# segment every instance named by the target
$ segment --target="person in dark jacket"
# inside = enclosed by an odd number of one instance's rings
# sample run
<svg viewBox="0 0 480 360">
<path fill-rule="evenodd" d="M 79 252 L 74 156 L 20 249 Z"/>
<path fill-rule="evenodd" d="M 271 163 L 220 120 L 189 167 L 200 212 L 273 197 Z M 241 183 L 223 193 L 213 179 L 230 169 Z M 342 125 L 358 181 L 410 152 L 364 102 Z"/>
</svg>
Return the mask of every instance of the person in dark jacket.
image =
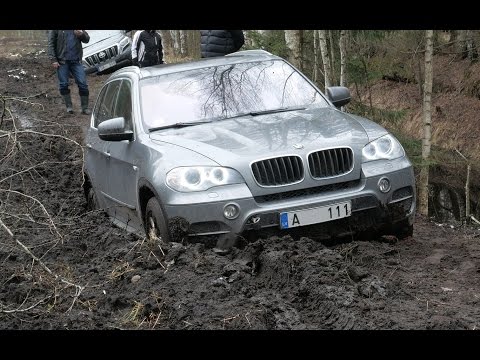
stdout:
<svg viewBox="0 0 480 360">
<path fill-rule="evenodd" d="M 238 51 L 243 46 L 245 41 L 243 31 L 241 30 L 200 30 L 201 40 L 201 58 L 220 56 L 226 55 Z"/>
<path fill-rule="evenodd" d="M 48 30 L 48 56 L 54 68 L 56 69 L 59 83 L 59 90 L 64 100 L 68 113 L 73 114 L 73 109 L 69 86 L 69 76 L 72 75 L 78 87 L 81 103 L 82 114 L 90 114 L 88 107 L 89 91 L 84 68 L 82 64 L 83 52 L 82 43 L 88 43 L 90 39 L 89 34 L 84 30 Z"/>
<path fill-rule="evenodd" d="M 152 66 L 160 64 L 164 64 L 163 57 L 163 49 L 161 35 L 155 30 L 142 30 L 135 33 L 132 43 L 132 61 L 135 66 L 143 67 Z"/>
</svg>

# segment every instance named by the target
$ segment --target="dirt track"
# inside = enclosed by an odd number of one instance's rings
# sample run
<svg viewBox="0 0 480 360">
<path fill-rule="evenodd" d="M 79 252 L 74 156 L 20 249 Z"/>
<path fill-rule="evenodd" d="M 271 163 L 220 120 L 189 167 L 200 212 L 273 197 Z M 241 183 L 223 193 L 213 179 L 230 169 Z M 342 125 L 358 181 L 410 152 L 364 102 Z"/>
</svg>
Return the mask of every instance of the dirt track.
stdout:
<svg viewBox="0 0 480 360">
<path fill-rule="evenodd" d="M 0 94 L 5 100 L 5 113 L 0 124 L 0 219 L 5 226 L 0 226 L 0 329 L 366 329 L 476 329 L 480 327 L 480 229 L 456 224 L 437 224 L 417 216 L 414 236 L 399 242 L 394 238 L 355 240 L 328 246 L 308 238 L 293 239 L 289 236 L 264 238 L 248 243 L 242 243 L 228 255 L 219 256 L 203 244 L 173 243 L 154 246 L 111 225 L 101 212 L 86 213 L 82 187 L 82 150 L 84 130 L 88 119 L 78 113 L 79 101 L 73 84 L 75 115 L 67 116 L 58 93 L 55 74 L 42 50 L 44 46 L 31 45 L 16 55 L 5 50 L 12 44 L 3 38 L 3 53 L 0 58 Z M 107 76 L 89 76 L 88 80 L 93 99 Z M 0 115 L 4 108 L 0 100 Z"/>
</svg>

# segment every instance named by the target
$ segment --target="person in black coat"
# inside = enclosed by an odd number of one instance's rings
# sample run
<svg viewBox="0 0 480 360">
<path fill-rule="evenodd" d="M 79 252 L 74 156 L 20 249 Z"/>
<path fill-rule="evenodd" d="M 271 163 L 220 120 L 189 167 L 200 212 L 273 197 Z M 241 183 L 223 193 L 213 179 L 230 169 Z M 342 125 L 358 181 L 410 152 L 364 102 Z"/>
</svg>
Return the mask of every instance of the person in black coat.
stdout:
<svg viewBox="0 0 480 360">
<path fill-rule="evenodd" d="M 161 35 L 155 30 L 142 30 L 135 33 L 132 43 L 132 63 L 136 66 L 143 67 L 152 66 L 165 63 L 163 59 L 163 49 Z"/>
<path fill-rule="evenodd" d="M 245 41 L 243 31 L 241 30 L 200 30 L 201 40 L 201 58 L 220 56 L 226 55 L 238 51 L 243 46 Z"/>
</svg>

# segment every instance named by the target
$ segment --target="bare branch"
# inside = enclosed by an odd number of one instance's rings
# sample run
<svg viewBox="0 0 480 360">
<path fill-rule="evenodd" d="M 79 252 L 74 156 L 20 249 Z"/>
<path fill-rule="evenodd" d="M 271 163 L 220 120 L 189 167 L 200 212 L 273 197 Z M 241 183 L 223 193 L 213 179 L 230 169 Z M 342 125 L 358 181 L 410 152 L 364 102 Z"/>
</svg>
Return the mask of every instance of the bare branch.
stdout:
<svg viewBox="0 0 480 360">
<path fill-rule="evenodd" d="M 13 193 L 30 199 L 37 203 L 40 206 L 47 216 L 50 223 L 50 225 L 55 231 L 58 236 L 62 241 L 63 244 L 63 237 L 59 232 L 52 219 L 52 218 L 44 206 L 40 201 L 33 197 L 14 190 L 6 189 L 0 189 L 1 192 Z"/>
</svg>

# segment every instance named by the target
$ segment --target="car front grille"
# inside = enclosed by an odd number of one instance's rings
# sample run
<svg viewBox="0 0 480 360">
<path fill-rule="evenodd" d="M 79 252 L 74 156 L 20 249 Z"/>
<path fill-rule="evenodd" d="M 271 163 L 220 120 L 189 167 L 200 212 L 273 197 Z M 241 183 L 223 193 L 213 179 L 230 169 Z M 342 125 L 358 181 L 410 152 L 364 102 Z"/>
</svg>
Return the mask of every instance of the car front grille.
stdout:
<svg viewBox="0 0 480 360">
<path fill-rule="evenodd" d="M 323 150 L 312 153 L 308 156 L 308 161 L 310 172 L 313 178 L 319 179 L 320 178 L 326 178 L 345 174 L 351 171 L 353 167 L 353 151 L 349 148 L 335 148 L 331 149 Z"/>
<path fill-rule="evenodd" d="M 103 50 L 99 52 L 85 58 L 85 60 L 89 66 L 93 66 L 97 64 L 99 64 L 116 57 L 118 54 L 118 48 L 116 45 L 109 48 Z"/>
<path fill-rule="evenodd" d="M 255 179 L 260 186 L 282 186 L 296 183 L 302 180 L 304 176 L 303 162 L 299 156 L 284 156 L 282 157 L 272 158 L 259 161 L 252 163 L 251 168 Z"/>
<path fill-rule="evenodd" d="M 348 190 L 356 188 L 360 185 L 360 179 L 351 181 L 340 183 L 326 185 L 310 188 L 290 191 L 254 197 L 255 201 L 258 203 L 264 203 L 268 202 L 285 200 L 295 198 L 313 196 L 320 194 L 325 194 L 341 190 Z"/>
</svg>

